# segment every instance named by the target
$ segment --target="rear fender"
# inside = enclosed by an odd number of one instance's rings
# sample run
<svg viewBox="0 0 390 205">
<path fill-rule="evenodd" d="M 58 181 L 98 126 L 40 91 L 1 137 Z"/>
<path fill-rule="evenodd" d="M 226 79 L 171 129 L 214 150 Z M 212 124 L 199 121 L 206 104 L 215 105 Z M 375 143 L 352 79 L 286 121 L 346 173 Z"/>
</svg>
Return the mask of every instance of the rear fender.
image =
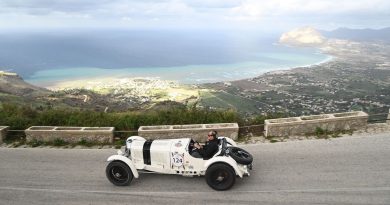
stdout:
<svg viewBox="0 0 390 205">
<path fill-rule="evenodd" d="M 124 156 L 120 155 L 114 155 L 110 156 L 107 160 L 108 162 L 115 161 L 121 161 L 128 165 L 132 172 L 135 178 L 138 178 L 139 176 L 139 174 L 132 161 L 128 158 Z"/>
<path fill-rule="evenodd" d="M 238 175 L 241 179 L 243 176 L 243 171 L 239 169 L 236 161 L 230 157 L 224 156 L 218 156 L 210 159 L 206 162 L 204 166 L 205 166 L 206 170 L 207 170 L 210 165 L 217 163 L 224 163 L 230 165 L 234 170 L 237 176 Z"/>
</svg>

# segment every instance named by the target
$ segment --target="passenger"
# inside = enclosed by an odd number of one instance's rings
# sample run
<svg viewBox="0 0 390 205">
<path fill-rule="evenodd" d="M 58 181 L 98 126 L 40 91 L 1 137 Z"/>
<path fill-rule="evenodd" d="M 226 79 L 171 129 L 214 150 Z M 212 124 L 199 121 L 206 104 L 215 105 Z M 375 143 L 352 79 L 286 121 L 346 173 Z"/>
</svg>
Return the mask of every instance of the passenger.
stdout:
<svg viewBox="0 0 390 205">
<path fill-rule="evenodd" d="M 207 141 L 204 146 L 200 145 L 199 143 L 195 143 L 194 146 L 196 149 L 191 154 L 193 157 L 198 158 L 202 158 L 206 160 L 211 158 L 218 150 L 218 144 L 217 131 L 210 131 L 209 134 L 208 132 Z"/>
</svg>

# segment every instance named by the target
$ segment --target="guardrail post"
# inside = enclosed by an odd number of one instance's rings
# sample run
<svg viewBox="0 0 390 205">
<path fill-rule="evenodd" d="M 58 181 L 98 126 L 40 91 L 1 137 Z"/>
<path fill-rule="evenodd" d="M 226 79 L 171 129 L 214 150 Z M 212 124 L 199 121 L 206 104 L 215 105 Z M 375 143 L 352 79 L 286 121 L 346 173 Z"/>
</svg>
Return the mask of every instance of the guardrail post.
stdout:
<svg viewBox="0 0 390 205">
<path fill-rule="evenodd" d="M 390 107 L 389 109 L 386 121 L 388 125 L 389 124 L 390 126 Z"/>
<path fill-rule="evenodd" d="M 7 126 L 0 126 L 0 144 L 4 143 L 3 142 L 4 137 L 5 138 L 9 127 Z"/>
</svg>

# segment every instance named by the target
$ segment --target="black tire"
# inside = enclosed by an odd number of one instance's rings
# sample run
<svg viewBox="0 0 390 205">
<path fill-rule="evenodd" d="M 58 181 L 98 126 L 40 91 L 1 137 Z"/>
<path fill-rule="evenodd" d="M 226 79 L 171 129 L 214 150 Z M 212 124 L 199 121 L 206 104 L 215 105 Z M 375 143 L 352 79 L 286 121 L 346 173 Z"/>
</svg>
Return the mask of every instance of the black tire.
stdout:
<svg viewBox="0 0 390 205">
<path fill-rule="evenodd" d="M 226 164 L 221 163 L 217 163 L 210 166 L 206 171 L 206 176 L 205 174 L 206 181 L 209 186 L 215 190 L 221 191 L 230 189 L 234 184 L 235 183 L 236 175 L 232 167 Z"/>
<path fill-rule="evenodd" d="M 118 161 L 113 161 L 109 163 L 106 168 L 106 175 L 109 181 L 115 185 L 118 186 L 125 186 L 129 185 L 133 178 L 133 174 L 130 168 L 124 162 Z"/>
<path fill-rule="evenodd" d="M 250 153 L 245 150 L 238 147 L 230 147 L 229 150 L 229 154 L 236 162 L 240 164 L 247 165 L 251 164 L 253 161 L 253 157 Z"/>
</svg>

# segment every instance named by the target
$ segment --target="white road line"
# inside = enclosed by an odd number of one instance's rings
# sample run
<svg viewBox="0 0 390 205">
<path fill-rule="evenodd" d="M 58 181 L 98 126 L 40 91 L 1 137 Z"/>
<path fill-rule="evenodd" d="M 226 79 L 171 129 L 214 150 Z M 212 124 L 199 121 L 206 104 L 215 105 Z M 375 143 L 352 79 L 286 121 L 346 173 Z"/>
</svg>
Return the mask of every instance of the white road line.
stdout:
<svg viewBox="0 0 390 205">
<path fill-rule="evenodd" d="M 209 191 L 199 192 L 197 191 L 179 192 L 174 191 L 170 192 L 162 192 L 158 191 L 146 192 L 136 192 L 128 191 L 130 192 L 118 191 L 112 191 L 90 190 L 79 190 L 57 189 L 36 188 L 20 187 L 0 187 L 0 190 L 23 191 L 49 192 L 56 193 L 80 193 L 103 194 L 112 194 L 127 195 L 131 194 L 142 195 L 147 195 L 158 194 L 165 195 L 176 194 L 174 195 L 181 194 L 205 194 L 210 193 Z M 333 192 L 363 192 L 390 191 L 390 187 L 352 187 L 350 188 L 340 188 L 318 189 L 302 189 L 280 190 L 272 190 L 238 191 L 227 191 L 230 193 L 237 193 L 242 194 L 249 193 L 310 193 Z"/>
</svg>

